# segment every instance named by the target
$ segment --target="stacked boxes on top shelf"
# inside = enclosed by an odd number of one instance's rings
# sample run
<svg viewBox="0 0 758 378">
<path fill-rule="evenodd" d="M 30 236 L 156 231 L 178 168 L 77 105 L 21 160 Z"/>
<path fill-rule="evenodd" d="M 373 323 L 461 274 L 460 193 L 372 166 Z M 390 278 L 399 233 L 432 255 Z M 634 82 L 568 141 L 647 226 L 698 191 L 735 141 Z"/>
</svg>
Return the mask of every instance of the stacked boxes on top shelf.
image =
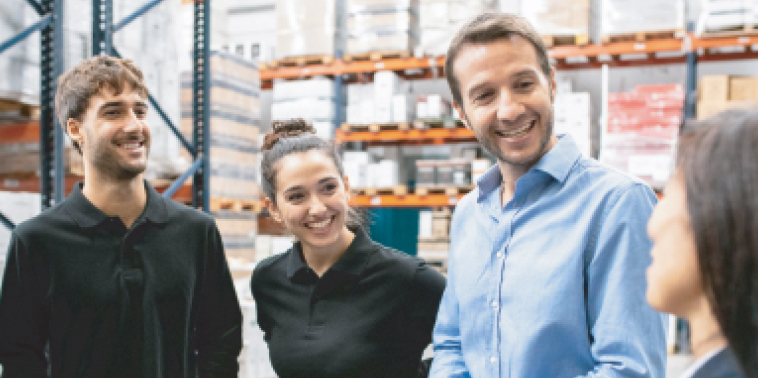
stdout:
<svg viewBox="0 0 758 378">
<path fill-rule="evenodd" d="M 276 4 L 277 30 L 275 55 L 277 59 L 307 56 L 333 56 L 337 50 L 344 50 L 345 36 L 343 11 L 339 8 L 344 1 L 338 0 L 279 0 Z"/>
<path fill-rule="evenodd" d="M 273 87 L 272 121 L 298 118 L 302 118 L 313 123 L 319 136 L 330 140 L 333 136 L 334 130 L 338 118 L 336 102 L 336 90 L 334 81 L 326 77 L 314 77 L 309 79 L 299 80 L 276 80 Z"/>
<path fill-rule="evenodd" d="M 439 270 L 443 273 L 447 273 L 447 264 L 450 246 L 450 229 L 452 214 L 451 208 L 445 207 L 428 210 L 422 210 L 419 214 L 419 230 L 418 239 L 417 256 L 425 260 L 432 266 Z"/>
<path fill-rule="evenodd" d="M 754 0 L 701 0 L 702 7 L 700 17 L 698 21 L 697 29 L 698 35 L 718 34 L 726 32 L 741 32 L 754 33 L 758 28 L 758 1 Z"/>
<path fill-rule="evenodd" d="M 522 15 L 526 18 L 543 37 L 548 45 L 566 44 L 571 45 L 584 45 L 589 43 L 590 27 L 590 0 L 521 0 L 520 6 Z"/>
<path fill-rule="evenodd" d="M 455 34 L 468 20 L 481 13 L 491 11 L 497 11 L 497 2 L 484 0 L 419 0 L 419 10 L 420 40 L 416 56 L 436 56 L 445 55 L 452 39 Z"/>
<path fill-rule="evenodd" d="M 697 108 L 697 118 L 702 119 L 707 118 L 724 110 L 741 107 L 754 106 L 758 103 L 758 77 L 721 75 L 710 75 L 701 77 L 699 84 L 699 100 Z"/>
<path fill-rule="evenodd" d="M 600 28 L 601 40 L 605 42 L 611 42 L 618 38 L 642 41 L 646 39 L 662 37 L 669 38 L 673 37 L 680 38 L 684 36 L 685 26 L 684 0 L 670 0 L 661 2 L 656 0 L 601 0 Z"/>
<path fill-rule="evenodd" d="M 680 84 L 663 84 L 659 85 L 639 85 L 630 93 L 610 93 L 608 101 L 608 122 L 600 153 L 600 161 L 643 179 L 655 188 L 661 188 L 665 183 L 674 165 L 674 150 L 678 133 L 682 120 L 682 112 L 684 97 L 684 90 Z"/>
<path fill-rule="evenodd" d="M 260 84 L 257 63 L 225 53 L 214 51 L 211 55 L 210 67 L 211 73 L 210 104 L 210 133 L 211 141 L 210 160 L 211 164 L 210 181 L 211 206 L 222 236 L 227 255 L 232 266 L 246 265 L 255 261 L 255 238 L 257 231 L 257 215 L 254 211 L 254 202 L 259 199 L 258 174 L 258 138 L 260 123 Z M 192 84 L 191 75 L 184 74 L 182 84 L 182 115 L 181 130 L 188 140 L 192 140 L 193 115 L 192 110 Z"/>
<path fill-rule="evenodd" d="M 347 41 L 345 53 L 349 56 L 376 52 L 399 53 L 403 56 L 410 56 L 418 41 L 418 0 L 347 0 Z"/>
</svg>

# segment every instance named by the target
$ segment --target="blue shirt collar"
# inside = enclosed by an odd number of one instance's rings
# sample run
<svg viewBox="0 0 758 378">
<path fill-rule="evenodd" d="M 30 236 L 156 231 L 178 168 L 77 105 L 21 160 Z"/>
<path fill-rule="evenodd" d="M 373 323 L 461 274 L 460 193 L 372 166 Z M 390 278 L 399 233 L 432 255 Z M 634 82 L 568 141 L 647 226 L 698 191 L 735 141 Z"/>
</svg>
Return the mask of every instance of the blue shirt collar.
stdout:
<svg viewBox="0 0 758 378">
<path fill-rule="evenodd" d="M 580 150 L 569 134 L 558 135 L 558 143 L 541 158 L 527 173 L 537 170 L 544 172 L 559 182 L 564 183 L 568 176 L 569 172 L 581 155 Z M 502 181 L 502 175 L 498 165 L 494 164 L 477 182 L 479 193 L 478 200 L 480 201 L 490 193 L 499 187 Z"/>
</svg>

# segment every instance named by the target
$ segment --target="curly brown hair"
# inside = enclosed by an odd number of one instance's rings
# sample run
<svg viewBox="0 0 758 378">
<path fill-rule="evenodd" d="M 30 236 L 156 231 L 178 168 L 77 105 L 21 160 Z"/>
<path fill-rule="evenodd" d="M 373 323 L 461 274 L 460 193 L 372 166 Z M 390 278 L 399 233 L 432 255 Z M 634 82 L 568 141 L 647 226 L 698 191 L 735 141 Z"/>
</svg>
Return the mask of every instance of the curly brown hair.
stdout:
<svg viewBox="0 0 758 378">
<path fill-rule="evenodd" d="M 148 98 L 148 92 L 141 70 L 131 61 L 108 56 L 100 55 L 84 60 L 71 70 L 60 76 L 55 97 L 55 107 L 58 119 L 62 127 L 68 133 L 66 125 L 69 119 L 75 119 L 82 122 L 88 108 L 90 99 L 104 89 L 108 88 L 119 94 L 128 87 L 144 98 Z M 81 148 L 77 141 L 72 142 L 77 151 L 81 154 Z"/>
</svg>

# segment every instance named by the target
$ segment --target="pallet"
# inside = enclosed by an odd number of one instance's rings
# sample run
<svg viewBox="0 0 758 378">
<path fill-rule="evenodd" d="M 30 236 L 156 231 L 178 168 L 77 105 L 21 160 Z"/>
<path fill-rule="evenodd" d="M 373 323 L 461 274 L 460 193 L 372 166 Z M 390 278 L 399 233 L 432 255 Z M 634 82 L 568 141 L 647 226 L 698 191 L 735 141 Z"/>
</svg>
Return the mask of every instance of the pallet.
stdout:
<svg viewBox="0 0 758 378">
<path fill-rule="evenodd" d="M 575 35 L 542 35 L 542 39 L 545 44 L 548 48 L 556 46 L 583 46 L 589 44 L 589 38 L 587 34 L 579 34 Z"/>
<path fill-rule="evenodd" d="M 726 28 L 712 31 L 705 31 L 699 36 L 702 38 L 732 37 L 746 36 L 758 34 L 758 25 L 748 24 L 744 25 L 730 28 Z"/>
<path fill-rule="evenodd" d="M 354 189 L 355 193 L 359 195 L 366 195 L 370 196 L 381 195 L 390 195 L 403 196 L 409 193 L 407 185 L 397 185 L 393 187 L 381 188 L 360 188 Z"/>
<path fill-rule="evenodd" d="M 353 124 L 343 123 L 340 128 L 344 132 L 355 132 L 362 131 L 379 132 L 385 130 L 409 130 L 411 125 L 407 122 L 391 122 L 389 123 L 383 123 L 361 124 Z"/>
<path fill-rule="evenodd" d="M 212 211 L 224 210 L 243 211 L 249 211 L 259 213 L 261 212 L 261 203 L 257 201 L 241 200 L 237 199 L 217 198 L 210 198 L 210 206 Z"/>
<path fill-rule="evenodd" d="M 270 68 L 274 69 L 280 67 L 298 67 L 312 65 L 326 65 L 330 64 L 334 61 L 334 57 L 331 55 L 310 55 L 312 56 L 291 57 L 273 61 L 266 63 L 262 63 L 262 68 Z"/>
<path fill-rule="evenodd" d="M 38 105 L 32 105 L 9 99 L 0 99 L 0 118 L 17 119 L 40 119 L 40 109 Z"/>
<path fill-rule="evenodd" d="M 457 119 L 447 118 L 449 119 L 418 119 L 413 122 L 414 129 L 422 129 L 445 128 L 461 128 L 466 127 L 461 120 Z"/>
<path fill-rule="evenodd" d="M 465 194 L 469 192 L 473 189 L 473 186 L 430 186 L 429 187 L 423 186 L 415 188 L 415 194 L 421 196 L 425 196 L 431 194 L 444 194 L 450 196 L 455 196 L 461 194 Z"/>
<path fill-rule="evenodd" d="M 405 50 L 400 50 L 396 51 L 372 52 L 365 53 L 355 54 L 347 54 L 343 55 L 343 62 L 360 61 L 379 61 L 384 59 L 397 58 L 409 58 L 413 55 L 411 51 Z"/>
<path fill-rule="evenodd" d="M 644 42 L 649 40 L 664 39 L 677 39 L 685 37 L 685 29 L 677 29 L 675 30 L 657 31 L 641 32 L 624 34 L 606 35 L 602 36 L 602 43 L 607 44 L 607 43 L 624 42 Z"/>
</svg>

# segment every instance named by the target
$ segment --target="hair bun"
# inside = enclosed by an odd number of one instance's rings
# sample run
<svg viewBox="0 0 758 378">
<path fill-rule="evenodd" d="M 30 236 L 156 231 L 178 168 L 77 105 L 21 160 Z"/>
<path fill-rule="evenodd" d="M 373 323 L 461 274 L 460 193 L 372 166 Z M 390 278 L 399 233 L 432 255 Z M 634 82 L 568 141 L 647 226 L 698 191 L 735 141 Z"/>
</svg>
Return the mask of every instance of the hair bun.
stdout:
<svg viewBox="0 0 758 378">
<path fill-rule="evenodd" d="M 278 121 L 272 121 L 272 132 L 266 134 L 263 144 L 262 150 L 271 150 L 281 138 L 286 138 L 295 137 L 305 133 L 316 134 L 316 131 L 312 124 L 301 118 Z"/>
</svg>

